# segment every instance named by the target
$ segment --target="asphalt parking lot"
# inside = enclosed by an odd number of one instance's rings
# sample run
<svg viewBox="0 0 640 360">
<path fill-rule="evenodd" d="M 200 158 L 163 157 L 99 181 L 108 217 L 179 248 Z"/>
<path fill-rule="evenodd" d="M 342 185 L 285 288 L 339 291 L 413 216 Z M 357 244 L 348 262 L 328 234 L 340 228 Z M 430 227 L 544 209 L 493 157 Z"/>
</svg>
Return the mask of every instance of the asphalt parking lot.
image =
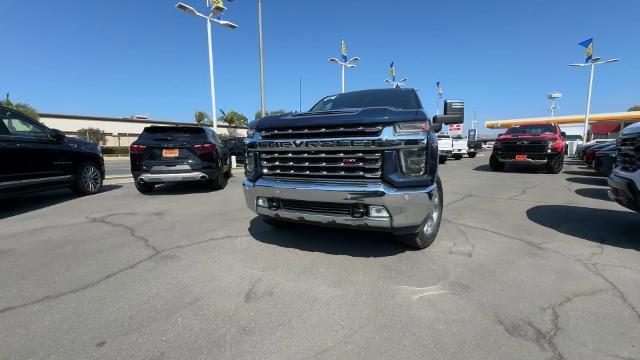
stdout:
<svg viewBox="0 0 640 360">
<path fill-rule="evenodd" d="M 238 173 L 225 190 L 217 192 L 172 185 L 150 196 L 139 195 L 131 183 L 107 185 L 103 194 L 79 199 L 62 190 L 5 202 L 0 216 L 0 360 L 11 359 L 640 359 L 640 238 L 637 230 L 640 216 L 607 199 L 606 181 L 570 159 L 560 175 L 530 172 L 491 173 L 487 157 L 448 162 L 440 167 L 445 197 L 444 219 L 437 241 L 427 250 L 413 251 L 389 241 L 383 234 L 336 230 L 304 226 L 276 230 L 259 221 L 245 206 Z"/>
</svg>

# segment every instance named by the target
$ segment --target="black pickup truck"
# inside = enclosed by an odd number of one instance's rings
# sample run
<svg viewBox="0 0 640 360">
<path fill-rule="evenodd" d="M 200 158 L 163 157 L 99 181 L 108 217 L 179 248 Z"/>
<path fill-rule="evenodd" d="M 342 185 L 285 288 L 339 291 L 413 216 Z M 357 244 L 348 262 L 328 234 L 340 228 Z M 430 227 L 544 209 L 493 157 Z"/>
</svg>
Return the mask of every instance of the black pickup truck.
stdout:
<svg viewBox="0 0 640 360">
<path fill-rule="evenodd" d="M 416 91 L 412 89 L 381 89 L 359 91 L 329 96 L 322 99 L 307 112 L 286 114 L 267 117 L 251 124 L 246 153 L 244 190 L 247 206 L 269 224 L 278 225 L 287 221 L 385 231 L 395 234 L 395 238 L 415 248 L 425 248 L 433 242 L 439 229 L 443 208 L 442 183 L 438 175 L 438 140 L 435 133 L 445 124 L 462 123 L 464 119 L 464 104 L 460 101 L 446 101 L 444 114 L 430 119 L 425 112 Z"/>
</svg>

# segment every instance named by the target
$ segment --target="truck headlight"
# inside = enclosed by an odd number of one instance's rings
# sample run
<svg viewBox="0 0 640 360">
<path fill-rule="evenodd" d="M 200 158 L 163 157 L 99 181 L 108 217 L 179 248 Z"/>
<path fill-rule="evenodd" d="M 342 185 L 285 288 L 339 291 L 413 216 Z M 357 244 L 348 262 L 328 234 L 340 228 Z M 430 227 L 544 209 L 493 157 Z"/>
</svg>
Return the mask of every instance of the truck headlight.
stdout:
<svg viewBox="0 0 640 360">
<path fill-rule="evenodd" d="M 251 173 L 255 172 L 255 159 L 254 152 L 252 151 L 248 151 L 246 152 L 245 163 L 245 171 Z"/>
<path fill-rule="evenodd" d="M 416 122 L 402 122 L 394 124 L 394 129 L 396 134 L 408 134 L 424 132 L 429 131 L 429 123 L 425 121 L 420 121 Z"/>
<path fill-rule="evenodd" d="M 400 151 L 400 155 L 402 166 L 403 173 L 408 176 L 421 176 L 425 174 L 426 166 L 426 148 L 419 148 L 417 149 L 409 149 Z"/>
</svg>

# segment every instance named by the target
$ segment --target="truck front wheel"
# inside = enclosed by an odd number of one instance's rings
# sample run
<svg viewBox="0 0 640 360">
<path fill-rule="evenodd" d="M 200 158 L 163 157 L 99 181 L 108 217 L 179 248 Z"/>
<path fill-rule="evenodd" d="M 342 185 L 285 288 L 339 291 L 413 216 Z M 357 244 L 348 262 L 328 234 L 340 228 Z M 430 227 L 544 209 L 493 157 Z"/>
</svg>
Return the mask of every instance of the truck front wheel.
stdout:
<svg viewBox="0 0 640 360">
<path fill-rule="evenodd" d="M 446 154 L 445 156 L 439 156 L 439 164 L 443 164 L 446 163 L 447 159 L 447 158 Z"/>
<path fill-rule="evenodd" d="M 458 160 L 462 159 L 463 155 L 461 154 L 454 154 L 453 156 L 454 160 Z"/>
<path fill-rule="evenodd" d="M 561 172 L 563 168 L 564 161 L 564 157 L 563 154 L 559 154 L 549 158 L 547 164 L 547 172 L 553 174 L 557 174 Z"/>
<path fill-rule="evenodd" d="M 436 178 L 436 188 L 430 195 L 429 201 L 431 206 L 424 221 L 421 225 L 417 234 L 399 235 L 396 236 L 396 240 L 405 244 L 410 247 L 417 249 L 424 249 L 431 245 L 437 236 L 442 218 L 443 208 L 443 193 L 442 184 L 438 175 Z"/>
<path fill-rule="evenodd" d="M 498 171 L 503 171 L 505 167 L 505 164 L 502 162 L 500 162 L 495 154 L 492 154 L 490 158 L 490 162 L 489 163 L 491 170 L 495 172 Z"/>
<path fill-rule="evenodd" d="M 468 157 L 470 158 L 474 158 L 476 157 L 476 153 L 474 152 L 469 152 L 471 153 L 467 153 Z"/>
</svg>

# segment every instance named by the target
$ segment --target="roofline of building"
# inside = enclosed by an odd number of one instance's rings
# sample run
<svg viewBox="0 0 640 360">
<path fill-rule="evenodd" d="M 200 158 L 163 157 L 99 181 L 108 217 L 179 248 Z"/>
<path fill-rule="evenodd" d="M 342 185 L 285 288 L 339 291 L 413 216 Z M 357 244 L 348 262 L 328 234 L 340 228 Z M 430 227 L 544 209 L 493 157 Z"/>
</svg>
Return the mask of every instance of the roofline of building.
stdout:
<svg viewBox="0 0 640 360">
<path fill-rule="evenodd" d="M 160 120 L 146 119 L 141 119 L 119 118 L 97 116 L 75 115 L 59 114 L 43 113 L 39 113 L 39 116 L 43 118 L 68 119 L 85 120 L 112 122 L 135 123 L 140 124 L 159 125 L 196 125 L 192 122 L 184 122 Z M 235 126 L 219 123 L 218 127 L 234 129 L 247 129 L 247 127 L 239 126 Z"/>
<path fill-rule="evenodd" d="M 546 117 L 513 119 L 485 122 L 485 127 L 492 129 L 509 127 L 516 124 L 533 123 L 541 123 L 550 122 L 559 124 L 584 123 L 585 115 L 568 115 L 570 116 Z M 603 113 L 590 115 L 590 122 L 611 122 L 634 121 L 640 121 L 640 111 L 635 111 L 631 112 Z"/>
</svg>

